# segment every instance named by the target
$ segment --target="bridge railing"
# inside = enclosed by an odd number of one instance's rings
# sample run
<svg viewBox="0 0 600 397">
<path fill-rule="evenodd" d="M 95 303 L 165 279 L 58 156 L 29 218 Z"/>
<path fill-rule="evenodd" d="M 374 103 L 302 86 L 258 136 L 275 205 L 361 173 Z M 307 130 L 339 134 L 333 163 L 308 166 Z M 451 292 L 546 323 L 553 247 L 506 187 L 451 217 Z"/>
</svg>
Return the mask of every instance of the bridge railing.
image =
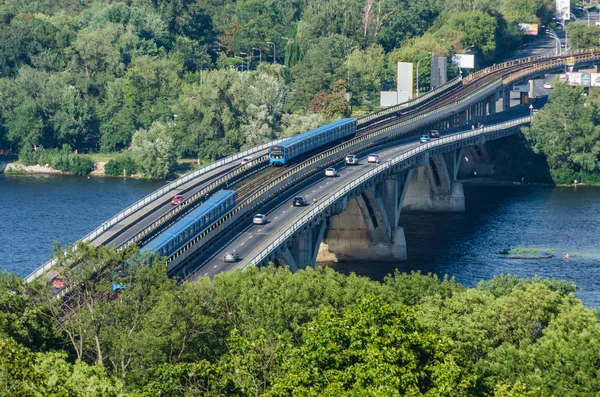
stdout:
<svg viewBox="0 0 600 397">
<path fill-rule="evenodd" d="M 285 140 L 288 138 L 282 138 L 251 148 L 236 154 L 217 161 L 184 176 L 158 189 L 120 212 L 79 240 L 80 241 L 92 241 L 97 238 L 113 226 L 142 208 L 192 180 L 224 165 L 232 163 L 250 155 L 262 151 Z M 39 277 L 48 271 L 56 262 L 53 258 L 24 278 L 27 283 Z"/>
<path fill-rule="evenodd" d="M 459 84 L 463 77 L 459 75 L 459 76 L 455 78 L 443 85 L 437 88 L 415 98 L 397 105 L 368 114 L 357 119 L 357 125 L 359 126 L 364 123 L 379 117 L 396 112 L 405 108 L 416 105 L 442 92 Z"/>
<path fill-rule="evenodd" d="M 316 205 L 311 210 L 289 225 L 290 226 L 280 228 L 274 235 L 279 236 L 269 241 L 265 242 L 255 250 L 256 254 L 251 254 L 251 258 L 244 264 L 240 266 L 241 269 L 258 265 L 267 259 L 271 253 L 297 232 L 303 228 L 312 220 L 350 192 L 377 175 L 384 172 L 390 168 L 396 166 L 400 163 L 422 154 L 433 148 L 449 145 L 458 141 L 480 136 L 526 124 L 531 121 L 531 117 L 527 116 L 507 122 L 477 129 L 443 138 L 435 140 L 412 149 L 394 158 L 384 162 L 378 166 L 372 169 L 331 194 Z"/>
</svg>

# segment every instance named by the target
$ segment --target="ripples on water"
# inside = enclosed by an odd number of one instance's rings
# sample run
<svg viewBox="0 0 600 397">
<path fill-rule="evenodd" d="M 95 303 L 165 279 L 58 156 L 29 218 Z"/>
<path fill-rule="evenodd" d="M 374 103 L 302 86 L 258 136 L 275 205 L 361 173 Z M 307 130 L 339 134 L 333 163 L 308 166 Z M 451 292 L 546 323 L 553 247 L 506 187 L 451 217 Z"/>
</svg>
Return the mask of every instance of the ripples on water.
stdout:
<svg viewBox="0 0 600 397">
<path fill-rule="evenodd" d="M 591 187 L 565 188 L 495 187 L 475 187 L 465 186 L 466 202 L 466 212 L 454 214 L 412 213 L 401 213 L 400 223 L 405 229 L 407 244 L 408 261 L 402 263 L 382 264 L 335 264 L 333 268 L 344 273 L 353 272 L 380 280 L 397 268 L 404 272 L 417 271 L 454 276 L 459 283 L 471 287 L 483 279 L 489 279 L 500 273 L 511 273 L 523 277 L 537 276 L 574 281 L 582 290 L 576 294 L 589 306 L 600 307 L 600 188 Z M 553 251 L 556 255 L 552 259 L 536 260 L 523 260 L 509 259 L 498 252 L 511 248 L 534 248 Z M 563 259 L 562 255 L 567 252 L 572 256 L 570 260 Z"/>
<path fill-rule="evenodd" d="M 457 281 L 467 286 L 475 286 L 481 279 L 489 279 L 498 273 L 511 273 L 523 277 L 539 276 L 573 281 L 583 289 L 578 294 L 588 306 L 600 306 L 600 188 L 585 188 L 473 187 L 465 186 L 466 212 L 456 214 L 402 213 L 400 223 L 405 228 L 409 261 L 400 263 L 335 264 L 334 268 L 345 273 L 353 272 L 380 280 L 397 268 L 402 271 L 420 270 L 425 273 L 454 276 Z M 65 176 L 0 176 L 0 268 L 24 277 L 50 257 L 54 240 L 64 243 L 74 242 L 129 205 L 161 186 L 164 182 L 114 178 L 93 178 Z M 536 248 L 553 250 L 556 257 L 544 260 L 511 260 L 498 252 L 508 248 Z M 561 257 L 566 251 L 572 255 L 569 261 Z"/>
<path fill-rule="evenodd" d="M 0 175 L 0 270 L 7 270 L 21 276 L 25 276 L 50 258 L 54 240 L 64 244 L 75 242 L 126 207 L 160 187 L 165 182 L 115 178 L 93 178 L 70 176 L 51 176 L 47 175 L 25 176 Z"/>
</svg>

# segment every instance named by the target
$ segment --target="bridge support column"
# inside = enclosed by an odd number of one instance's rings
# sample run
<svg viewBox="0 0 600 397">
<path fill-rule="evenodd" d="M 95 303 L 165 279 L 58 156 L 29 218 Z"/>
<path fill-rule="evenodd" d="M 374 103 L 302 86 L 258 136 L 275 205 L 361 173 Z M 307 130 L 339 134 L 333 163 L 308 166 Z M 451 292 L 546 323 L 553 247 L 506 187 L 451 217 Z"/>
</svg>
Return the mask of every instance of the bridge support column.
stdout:
<svg viewBox="0 0 600 397">
<path fill-rule="evenodd" d="M 277 260 L 280 265 L 285 265 L 289 266 L 292 272 L 309 267 L 313 267 L 317 256 L 319 247 L 323 238 L 326 228 L 326 222 L 324 221 L 319 224 L 314 225 L 299 232 L 297 236 L 291 241 L 290 245 L 283 248 L 277 256 Z"/>
<path fill-rule="evenodd" d="M 444 155 L 435 155 L 430 157 L 429 164 L 416 169 L 411 179 L 405 196 L 403 202 L 402 210 L 407 211 L 438 212 L 463 212 L 465 209 L 465 198 L 462 183 L 456 181 L 456 177 L 458 172 L 462 151 L 458 150 Z"/>
<path fill-rule="evenodd" d="M 398 226 L 401 204 L 413 172 L 411 170 L 392 175 L 381 181 L 374 187 L 368 189 L 356 197 L 349 200 L 346 212 L 330 217 L 324 240 L 320 247 L 316 262 L 363 262 L 375 260 L 386 262 L 392 262 L 406 260 L 406 242 L 403 228 Z"/>
</svg>

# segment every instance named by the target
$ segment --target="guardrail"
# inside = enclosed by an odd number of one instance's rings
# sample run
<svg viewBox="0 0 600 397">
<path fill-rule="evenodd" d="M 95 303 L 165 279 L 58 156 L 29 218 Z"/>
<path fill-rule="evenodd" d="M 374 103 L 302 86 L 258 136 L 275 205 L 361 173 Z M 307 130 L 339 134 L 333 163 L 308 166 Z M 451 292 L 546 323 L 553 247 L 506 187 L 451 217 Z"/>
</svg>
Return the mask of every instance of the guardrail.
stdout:
<svg viewBox="0 0 600 397">
<path fill-rule="evenodd" d="M 180 178 L 164 186 L 138 201 L 117 214 L 78 241 L 92 241 L 97 238 L 113 226 L 145 206 L 153 202 L 173 190 L 211 171 L 224 165 L 232 163 L 247 156 L 266 149 L 283 141 L 289 138 L 282 138 L 257 146 L 210 164 Z M 29 282 L 39 277 L 48 271 L 57 262 L 53 259 L 41 266 L 26 277 L 24 281 Z"/>
<path fill-rule="evenodd" d="M 531 117 L 527 116 L 504 123 L 494 125 L 438 139 L 412 149 L 390 160 L 386 161 L 362 175 L 318 202 L 309 212 L 303 215 L 289 226 L 281 228 L 273 235 L 277 237 L 262 244 L 255 250 L 256 254 L 251 254 L 249 261 L 241 265 L 237 268 L 244 269 L 250 266 L 256 266 L 263 262 L 273 251 L 325 210 L 353 190 L 379 174 L 384 172 L 390 168 L 397 166 L 402 162 L 410 160 L 435 147 L 439 147 L 449 145 L 458 141 L 480 136 L 526 124 L 531 121 Z"/>
<path fill-rule="evenodd" d="M 459 84 L 462 80 L 462 76 L 460 75 L 443 85 L 420 96 L 416 98 L 410 100 L 388 108 L 368 114 L 357 119 L 357 126 L 369 121 L 382 116 L 393 113 L 408 107 L 414 106 L 442 92 Z"/>
</svg>

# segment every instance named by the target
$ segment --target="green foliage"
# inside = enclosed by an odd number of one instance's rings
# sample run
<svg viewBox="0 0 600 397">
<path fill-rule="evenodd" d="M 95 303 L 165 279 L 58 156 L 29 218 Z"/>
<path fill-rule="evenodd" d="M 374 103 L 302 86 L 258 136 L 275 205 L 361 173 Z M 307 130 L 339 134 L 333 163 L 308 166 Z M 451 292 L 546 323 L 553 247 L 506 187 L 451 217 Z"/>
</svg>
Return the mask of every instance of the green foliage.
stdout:
<svg viewBox="0 0 600 397">
<path fill-rule="evenodd" d="M 128 176 L 138 173 L 138 167 L 132 155 L 127 152 L 112 159 L 105 165 L 104 170 L 106 175 L 117 176 L 121 176 L 124 174 Z"/>
<path fill-rule="evenodd" d="M 100 365 L 90 366 L 80 362 L 73 364 L 66 361 L 66 354 L 53 352 L 47 353 L 33 353 L 21 346 L 11 339 L 0 339 L 0 383 L 2 387 L 1 395 L 8 396 L 50 395 L 59 396 L 88 396 L 92 395 L 119 396 L 123 394 L 123 383 L 107 375 L 105 369 Z"/>
<path fill-rule="evenodd" d="M 157 122 L 151 126 L 149 130 L 138 130 L 134 135 L 132 141 L 132 152 L 139 167 L 144 174 L 151 178 L 165 178 L 172 170 L 176 163 L 176 158 L 174 150 L 174 143 L 170 126 Z"/>
<path fill-rule="evenodd" d="M 394 273 L 381 284 L 356 275 L 344 276 L 330 269 L 306 270 L 293 274 L 286 268 L 256 268 L 181 283 L 167 277 L 165 263 L 157 260 L 147 267 L 147 256 L 137 254 L 135 248 L 118 251 L 83 243 L 56 251 L 57 271 L 65 277 L 70 290 L 68 303 L 49 295 L 49 280 L 28 284 L 7 274 L 0 275 L 0 380 L 7 395 L 49 394 L 80 395 L 113 395 L 126 392 L 136 396 L 161 396 L 352 395 L 376 396 L 419 395 L 571 396 L 597 394 L 600 390 L 597 376 L 600 322 L 596 311 L 584 308 L 580 300 L 573 296 L 574 284 L 557 280 L 521 279 L 511 275 L 499 275 L 471 289 L 431 275 Z M 111 292 L 111 272 L 122 263 L 128 263 L 127 287 L 118 294 Z M 48 351 L 68 345 L 64 352 Z"/>
<path fill-rule="evenodd" d="M 523 129 L 523 133 L 535 151 L 544 155 L 556 182 L 571 183 L 576 174 L 590 180 L 584 175 L 597 175 L 600 171 L 600 129 L 598 125 L 600 121 L 594 97 L 592 95 L 589 102 L 583 94 L 583 87 L 570 87 L 566 83 L 556 82 L 553 91 L 549 97 L 549 103 L 540 110 L 534 118 L 531 127 Z"/>
<path fill-rule="evenodd" d="M 365 297 L 354 306 L 340 313 L 332 309 L 322 311 L 315 320 L 306 325 L 302 345 L 292 351 L 284 365 L 284 374 L 273 386 L 268 395 L 275 396 L 301 395 L 306 396 L 328 395 L 345 396 L 359 395 L 368 396 L 425 395 L 455 396 L 470 395 L 473 390 L 473 379 L 456 362 L 450 351 L 450 342 L 419 324 L 416 310 L 407 307 L 393 308 L 377 298 Z"/>
<path fill-rule="evenodd" d="M 88 175 L 94 168 L 94 163 L 90 156 L 75 153 L 68 145 L 64 145 L 61 150 L 55 149 L 46 150 L 42 149 L 34 151 L 27 147 L 20 152 L 20 159 L 24 165 L 48 165 L 54 169 L 79 175 Z"/>
<path fill-rule="evenodd" d="M 569 23 L 567 26 L 567 32 L 569 43 L 569 48 L 575 49 L 586 48 L 594 48 L 598 46 L 598 38 L 599 30 L 597 26 L 593 25 L 588 26 L 585 22 L 578 22 Z"/>
</svg>

